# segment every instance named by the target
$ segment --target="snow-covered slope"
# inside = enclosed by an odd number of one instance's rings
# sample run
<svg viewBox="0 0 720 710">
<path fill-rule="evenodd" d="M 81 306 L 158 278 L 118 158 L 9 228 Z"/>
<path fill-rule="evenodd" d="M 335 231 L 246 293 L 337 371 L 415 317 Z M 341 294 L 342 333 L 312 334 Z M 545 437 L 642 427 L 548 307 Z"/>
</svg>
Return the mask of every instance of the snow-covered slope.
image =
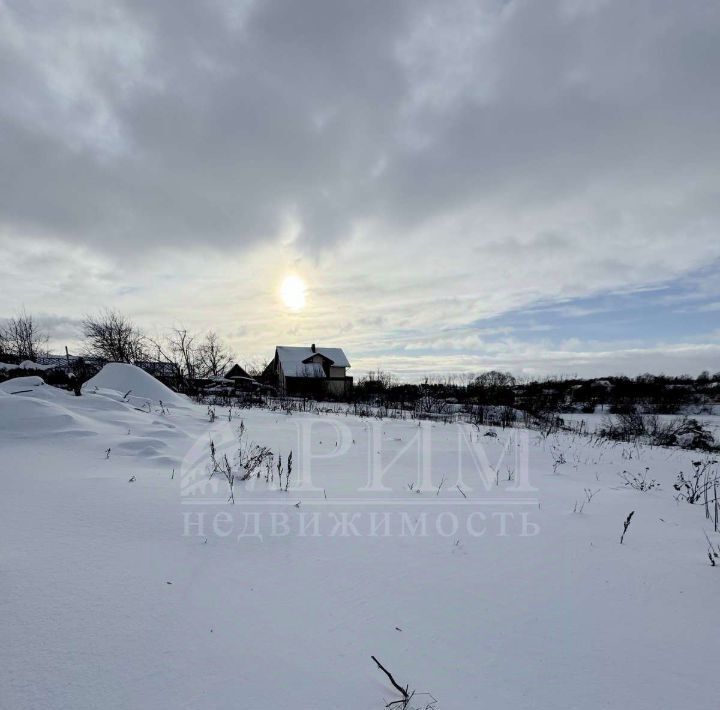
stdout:
<svg viewBox="0 0 720 710">
<path fill-rule="evenodd" d="M 297 414 L 290 416 L 260 410 L 218 411 L 212 423 L 203 407 L 137 407 L 117 397 L 87 393 L 79 397 L 42 384 L 20 394 L 0 393 L 0 707 L 41 709 L 198 708 L 378 709 L 399 697 L 369 657 L 375 654 L 401 682 L 419 691 L 411 707 L 425 707 L 432 692 L 439 710 L 505 707 L 522 710 L 705 708 L 716 706 L 716 609 L 720 569 L 709 566 L 705 533 L 718 540 L 701 507 L 676 501 L 673 484 L 679 471 L 691 472 L 698 452 L 618 445 L 564 434 L 547 437 L 506 430 L 467 433 L 452 425 Z M 263 476 L 235 484 L 235 506 L 227 504 L 227 483 L 216 474 L 198 497 L 192 475 L 206 478 L 211 438 L 220 449 L 243 417 L 246 438 L 295 459 L 289 491 L 281 492 Z M 472 446 L 481 448 L 495 473 L 487 490 L 479 481 Z M 368 462 L 380 455 L 384 491 L 368 493 Z M 428 480 L 418 480 L 417 435 L 427 438 Z M 659 482 L 645 493 L 623 485 L 622 471 Z M 529 490 L 515 491 L 523 454 L 527 453 Z M 294 490 L 306 463 L 316 490 Z M 625 518 L 635 511 L 623 545 L 618 544 Z M 112 380 L 119 392 L 131 383 Z"/>
</svg>

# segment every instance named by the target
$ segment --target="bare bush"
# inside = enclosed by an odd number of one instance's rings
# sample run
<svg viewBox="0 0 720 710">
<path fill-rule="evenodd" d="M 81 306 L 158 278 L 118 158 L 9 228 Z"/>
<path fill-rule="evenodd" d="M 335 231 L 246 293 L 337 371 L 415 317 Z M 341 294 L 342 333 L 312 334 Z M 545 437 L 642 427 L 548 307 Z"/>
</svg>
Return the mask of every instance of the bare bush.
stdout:
<svg viewBox="0 0 720 710">
<path fill-rule="evenodd" d="M 599 431 L 600 436 L 614 440 L 627 442 L 634 441 L 646 435 L 647 431 L 644 418 L 639 412 L 634 410 L 618 414 L 613 418 L 605 418 L 603 425 Z"/>
<path fill-rule="evenodd" d="M 210 441 L 210 479 L 216 474 L 222 475 L 228 484 L 229 490 L 228 502 L 234 503 L 234 486 L 236 481 L 246 481 L 254 477 L 259 477 L 263 468 L 267 466 L 273 457 L 272 451 L 268 448 L 257 444 L 246 439 L 244 423 L 242 421 L 236 432 L 237 442 L 237 449 L 231 461 L 227 454 L 219 455 L 216 448 L 214 441 Z M 291 471 L 292 453 L 288 458 L 289 466 Z"/>
<path fill-rule="evenodd" d="M 612 418 L 606 418 L 598 433 L 602 437 L 617 441 L 633 443 L 645 443 L 656 446 L 675 446 L 688 449 L 712 450 L 716 447 L 712 433 L 695 419 L 684 417 L 678 417 L 665 421 L 656 415 L 642 415 L 636 409 L 616 415 Z"/>
<path fill-rule="evenodd" d="M 714 567 L 717 566 L 717 560 L 720 559 L 720 544 L 712 542 L 706 532 L 705 537 L 708 545 L 707 554 L 709 559 L 710 565 Z"/>
<path fill-rule="evenodd" d="M 693 471 L 688 477 L 681 470 L 673 487 L 677 492 L 676 499 L 685 501 L 691 504 L 702 503 L 705 509 L 706 518 L 713 521 L 715 531 L 720 530 L 720 501 L 718 497 L 720 485 L 720 475 L 717 468 L 718 460 L 708 458 L 704 460 L 692 461 Z"/>
<path fill-rule="evenodd" d="M 238 439 L 238 448 L 235 459 L 236 464 L 240 474 L 240 480 L 244 481 L 249 479 L 261 469 L 267 460 L 273 457 L 272 451 L 268 448 L 244 439 L 245 429 L 242 421 L 237 433 Z"/>
<path fill-rule="evenodd" d="M 16 358 L 20 361 L 28 360 L 36 362 L 40 356 L 48 355 L 48 336 L 39 327 L 34 318 L 23 311 L 14 317 L 8 319 L 4 325 L 0 327 L 0 351 L 8 354 Z"/>
<path fill-rule="evenodd" d="M 660 489 L 660 485 L 658 481 L 649 477 L 649 467 L 646 467 L 644 472 L 634 474 L 624 470 L 617 475 L 623 480 L 624 485 L 638 491 L 644 492 L 652 490 L 656 488 Z"/>
</svg>

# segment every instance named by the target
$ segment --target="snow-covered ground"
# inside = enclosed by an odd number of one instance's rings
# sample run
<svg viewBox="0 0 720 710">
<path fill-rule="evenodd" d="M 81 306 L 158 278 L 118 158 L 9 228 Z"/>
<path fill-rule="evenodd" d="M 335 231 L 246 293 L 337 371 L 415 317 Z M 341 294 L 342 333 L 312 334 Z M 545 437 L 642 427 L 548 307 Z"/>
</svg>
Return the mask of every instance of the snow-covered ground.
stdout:
<svg viewBox="0 0 720 710">
<path fill-rule="evenodd" d="M 611 413 L 599 411 L 591 414 L 583 413 L 563 413 L 559 415 L 566 425 L 578 427 L 587 432 L 594 432 L 606 426 L 615 417 Z M 712 433 L 716 440 L 720 440 L 720 414 L 696 413 L 692 411 L 685 411 L 674 415 L 667 414 L 655 415 L 661 424 L 667 424 L 686 417 L 695 419 Z M 710 408 L 716 410 L 716 405 Z"/>
<path fill-rule="evenodd" d="M 493 707 L 533 710 L 703 708 L 716 706 L 717 628 L 715 618 L 720 569 L 709 566 L 705 533 L 718 540 L 701 507 L 676 501 L 672 485 L 679 471 L 690 472 L 698 453 L 596 442 L 566 433 L 544 439 L 534 432 L 497 429 L 495 438 L 459 425 L 243 410 L 216 409 L 214 422 L 207 411 L 129 369 L 104 372 L 77 397 L 27 377 L 0 386 L 0 708 L 193 708 L 374 709 L 400 697 L 369 657 L 374 654 L 402 684 L 418 691 L 410 707 L 425 707 L 434 695 L 439 709 Z M 272 475 L 234 483 L 236 505 L 228 504 L 228 482 L 208 472 L 210 441 L 232 454 L 241 420 L 246 453 L 252 441 L 274 452 Z M 289 491 L 277 491 L 277 457 L 293 451 Z M 623 485 L 622 470 L 658 481 L 660 486 L 644 493 Z M 618 543 L 625 518 L 635 510 L 623 544 Z"/>
</svg>

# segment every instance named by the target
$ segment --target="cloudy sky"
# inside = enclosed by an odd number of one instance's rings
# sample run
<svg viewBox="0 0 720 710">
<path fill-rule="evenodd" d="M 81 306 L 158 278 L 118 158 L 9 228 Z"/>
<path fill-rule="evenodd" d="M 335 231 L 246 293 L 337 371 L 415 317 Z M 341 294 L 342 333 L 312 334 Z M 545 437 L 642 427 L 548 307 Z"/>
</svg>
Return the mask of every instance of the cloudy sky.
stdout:
<svg viewBox="0 0 720 710">
<path fill-rule="evenodd" d="M 715 0 L 254 0 L 67 2 L 0 0 L 0 318 L 23 308 L 43 320 L 57 347 L 77 344 L 79 319 L 103 306 L 123 310 L 153 335 L 178 324 L 200 332 L 212 327 L 228 340 L 241 361 L 270 356 L 275 344 L 321 344 L 345 346 L 356 374 L 379 365 L 412 379 L 430 373 L 509 369 L 517 374 L 720 371 L 720 4 Z M 282 283 L 291 274 L 306 283 L 306 306 L 292 309 L 282 298 Z"/>
</svg>

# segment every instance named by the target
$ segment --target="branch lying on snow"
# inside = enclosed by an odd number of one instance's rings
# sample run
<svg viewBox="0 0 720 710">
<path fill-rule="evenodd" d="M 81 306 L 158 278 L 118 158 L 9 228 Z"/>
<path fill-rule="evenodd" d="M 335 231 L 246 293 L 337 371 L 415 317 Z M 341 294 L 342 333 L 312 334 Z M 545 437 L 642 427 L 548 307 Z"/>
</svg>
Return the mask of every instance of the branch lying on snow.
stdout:
<svg viewBox="0 0 720 710">
<path fill-rule="evenodd" d="M 392 675 L 378 660 L 374 655 L 371 655 L 372 660 L 377 664 L 378 668 L 384 672 L 389 679 L 391 683 L 395 688 L 399 692 L 403 695 L 403 701 L 405 704 L 409 700 L 410 696 L 408 692 L 408 685 L 404 688 L 399 685 L 395 680 Z"/>
<path fill-rule="evenodd" d="M 402 699 L 392 701 L 386 704 L 386 708 L 391 708 L 396 706 L 404 710 L 408 708 L 410 702 L 416 695 L 415 691 L 409 692 L 409 685 L 404 688 L 397 683 L 392 675 L 379 661 L 374 655 L 371 655 L 372 660 L 375 662 L 379 669 L 383 671 L 397 691 L 402 694 Z M 424 705 L 424 710 L 436 710 L 438 701 L 432 694 L 423 692 L 418 695 L 426 696 L 431 700 Z M 400 631 L 399 627 L 395 628 Z"/>
<path fill-rule="evenodd" d="M 392 675 L 379 661 L 374 655 L 371 655 L 372 660 L 376 663 L 379 669 L 383 671 L 397 691 L 401 693 L 402 699 L 390 702 L 386 706 L 386 708 L 390 708 L 396 705 L 405 710 L 414 694 L 414 691 L 410 693 L 407 686 L 404 688 L 397 683 Z"/>
</svg>

